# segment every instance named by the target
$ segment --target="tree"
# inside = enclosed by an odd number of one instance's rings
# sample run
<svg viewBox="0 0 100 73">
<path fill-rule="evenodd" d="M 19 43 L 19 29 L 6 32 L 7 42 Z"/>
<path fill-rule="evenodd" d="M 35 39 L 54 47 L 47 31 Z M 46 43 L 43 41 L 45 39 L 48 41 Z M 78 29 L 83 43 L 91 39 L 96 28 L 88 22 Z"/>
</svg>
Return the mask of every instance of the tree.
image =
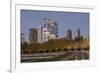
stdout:
<svg viewBox="0 0 100 73">
<path fill-rule="evenodd" d="M 26 41 L 25 43 L 21 43 L 21 53 L 25 52 L 26 48 L 27 50 L 28 44 Z"/>
</svg>

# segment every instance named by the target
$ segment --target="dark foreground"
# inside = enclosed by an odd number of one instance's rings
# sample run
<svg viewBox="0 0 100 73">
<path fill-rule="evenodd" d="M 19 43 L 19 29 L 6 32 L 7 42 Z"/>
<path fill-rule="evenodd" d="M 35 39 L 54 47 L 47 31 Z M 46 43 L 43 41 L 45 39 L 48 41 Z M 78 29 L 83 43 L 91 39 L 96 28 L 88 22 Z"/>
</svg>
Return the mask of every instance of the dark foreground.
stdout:
<svg viewBox="0 0 100 73">
<path fill-rule="evenodd" d="M 69 49 L 67 50 L 58 51 L 44 52 L 30 53 L 25 53 L 27 54 L 23 53 L 25 54 L 21 54 L 21 62 L 24 63 L 37 62 L 42 62 L 55 61 L 64 61 L 77 60 L 89 60 L 89 50 L 79 49 Z"/>
</svg>

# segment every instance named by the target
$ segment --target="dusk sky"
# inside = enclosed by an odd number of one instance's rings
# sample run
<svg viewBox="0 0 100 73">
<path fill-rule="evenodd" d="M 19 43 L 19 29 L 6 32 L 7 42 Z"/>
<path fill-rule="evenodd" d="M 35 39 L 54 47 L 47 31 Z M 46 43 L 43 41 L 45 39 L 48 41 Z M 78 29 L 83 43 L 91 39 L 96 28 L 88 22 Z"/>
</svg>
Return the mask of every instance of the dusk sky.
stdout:
<svg viewBox="0 0 100 73">
<path fill-rule="evenodd" d="M 82 13 L 76 12 L 62 12 L 50 11 L 46 11 L 32 10 L 21 10 L 21 32 L 25 34 L 25 38 L 27 42 L 29 38 L 29 29 L 32 28 L 36 28 L 42 24 L 45 17 L 47 18 L 51 18 L 55 20 L 56 20 L 56 21 L 58 24 L 58 33 L 59 37 L 65 37 L 66 35 L 66 31 L 69 29 L 73 30 L 72 31 L 72 33 L 73 39 L 76 35 L 77 28 L 79 28 L 81 32 L 81 36 L 82 34 L 85 38 L 86 37 L 89 35 L 89 13 L 84 13 L 80 12 Z"/>
</svg>

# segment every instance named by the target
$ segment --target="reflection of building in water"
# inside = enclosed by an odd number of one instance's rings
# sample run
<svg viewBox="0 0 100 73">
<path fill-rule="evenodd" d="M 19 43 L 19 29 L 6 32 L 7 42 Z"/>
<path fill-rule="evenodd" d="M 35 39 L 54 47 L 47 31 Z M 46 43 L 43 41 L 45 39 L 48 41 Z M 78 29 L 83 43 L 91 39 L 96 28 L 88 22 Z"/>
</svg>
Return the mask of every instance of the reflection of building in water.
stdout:
<svg viewBox="0 0 100 73">
<path fill-rule="evenodd" d="M 37 43 L 38 37 L 38 33 L 37 29 L 33 28 L 31 28 L 29 32 L 29 43 Z"/>
<path fill-rule="evenodd" d="M 42 25 L 37 28 L 38 30 L 38 43 L 46 42 L 47 41 L 51 39 L 57 39 L 58 37 L 58 25 L 56 21 L 54 20 L 45 18 Z"/>
</svg>

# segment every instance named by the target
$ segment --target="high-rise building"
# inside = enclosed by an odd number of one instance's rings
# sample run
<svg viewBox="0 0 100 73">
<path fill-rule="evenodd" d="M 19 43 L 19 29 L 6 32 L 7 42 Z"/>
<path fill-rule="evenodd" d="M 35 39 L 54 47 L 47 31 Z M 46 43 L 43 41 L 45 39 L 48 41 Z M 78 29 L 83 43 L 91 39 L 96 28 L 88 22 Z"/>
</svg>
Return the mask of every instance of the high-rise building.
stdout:
<svg viewBox="0 0 100 73">
<path fill-rule="evenodd" d="M 37 43 L 38 41 L 38 30 L 34 28 L 31 28 L 29 31 L 29 43 Z"/>
<path fill-rule="evenodd" d="M 24 33 L 21 33 L 21 43 L 25 43 L 25 37 Z"/>
<path fill-rule="evenodd" d="M 52 19 L 46 18 L 44 19 L 43 28 L 47 28 L 47 31 L 50 32 L 50 33 L 55 35 L 57 39 L 58 37 L 58 25 L 56 21 Z"/>
<path fill-rule="evenodd" d="M 45 42 L 49 40 L 48 38 L 50 33 L 51 32 L 48 32 L 47 28 L 43 28 L 42 33 L 42 42 Z"/>
<path fill-rule="evenodd" d="M 68 29 L 70 30 L 67 30 L 67 40 L 72 40 L 72 30 Z"/>
<path fill-rule="evenodd" d="M 58 25 L 56 21 L 54 20 L 45 18 L 42 25 L 37 28 L 38 30 L 38 43 L 46 42 L 47 41 L 51 39 L 57 39 L 58 37 Z"/>
<path fill-rule="evenodd" d="M 37 28 L 38 32 L 38 43 L 42 43 L 42 34 L 43 36 L 42 31 L 43 30 L 42 26 L 40 26 Z"/>
<path fill-rule="evenodd" d="M 83 40 L 83 36 L 82 36 L 79 28 L 78 27 L 76 34 L 75 41 L 82 41 Z"/>
<path fill-rule="evenodd" d="M 47 28 L 43 28 L 42 33 L 42 42 L 45 42 L 51 39 L 56 39 L 56 35 L 53 34 L 49 32 Z"/>
<path fill-rule="evenodd" d="M 42 24 L 43 25 L 41 25 L 36 28 L 31 28 L 29 32 L 29 42 L 32 43 L 42 43 L 47 41 L 51 39 L 57 39 L 58 37 L 58 25 L 56 21 L 54 20 L 45 18 Z"/>
<path fill-rule="evenodd" d="M 77 29 L 77 37 L 80 38 L 80 29 Z"/>
</svg>

